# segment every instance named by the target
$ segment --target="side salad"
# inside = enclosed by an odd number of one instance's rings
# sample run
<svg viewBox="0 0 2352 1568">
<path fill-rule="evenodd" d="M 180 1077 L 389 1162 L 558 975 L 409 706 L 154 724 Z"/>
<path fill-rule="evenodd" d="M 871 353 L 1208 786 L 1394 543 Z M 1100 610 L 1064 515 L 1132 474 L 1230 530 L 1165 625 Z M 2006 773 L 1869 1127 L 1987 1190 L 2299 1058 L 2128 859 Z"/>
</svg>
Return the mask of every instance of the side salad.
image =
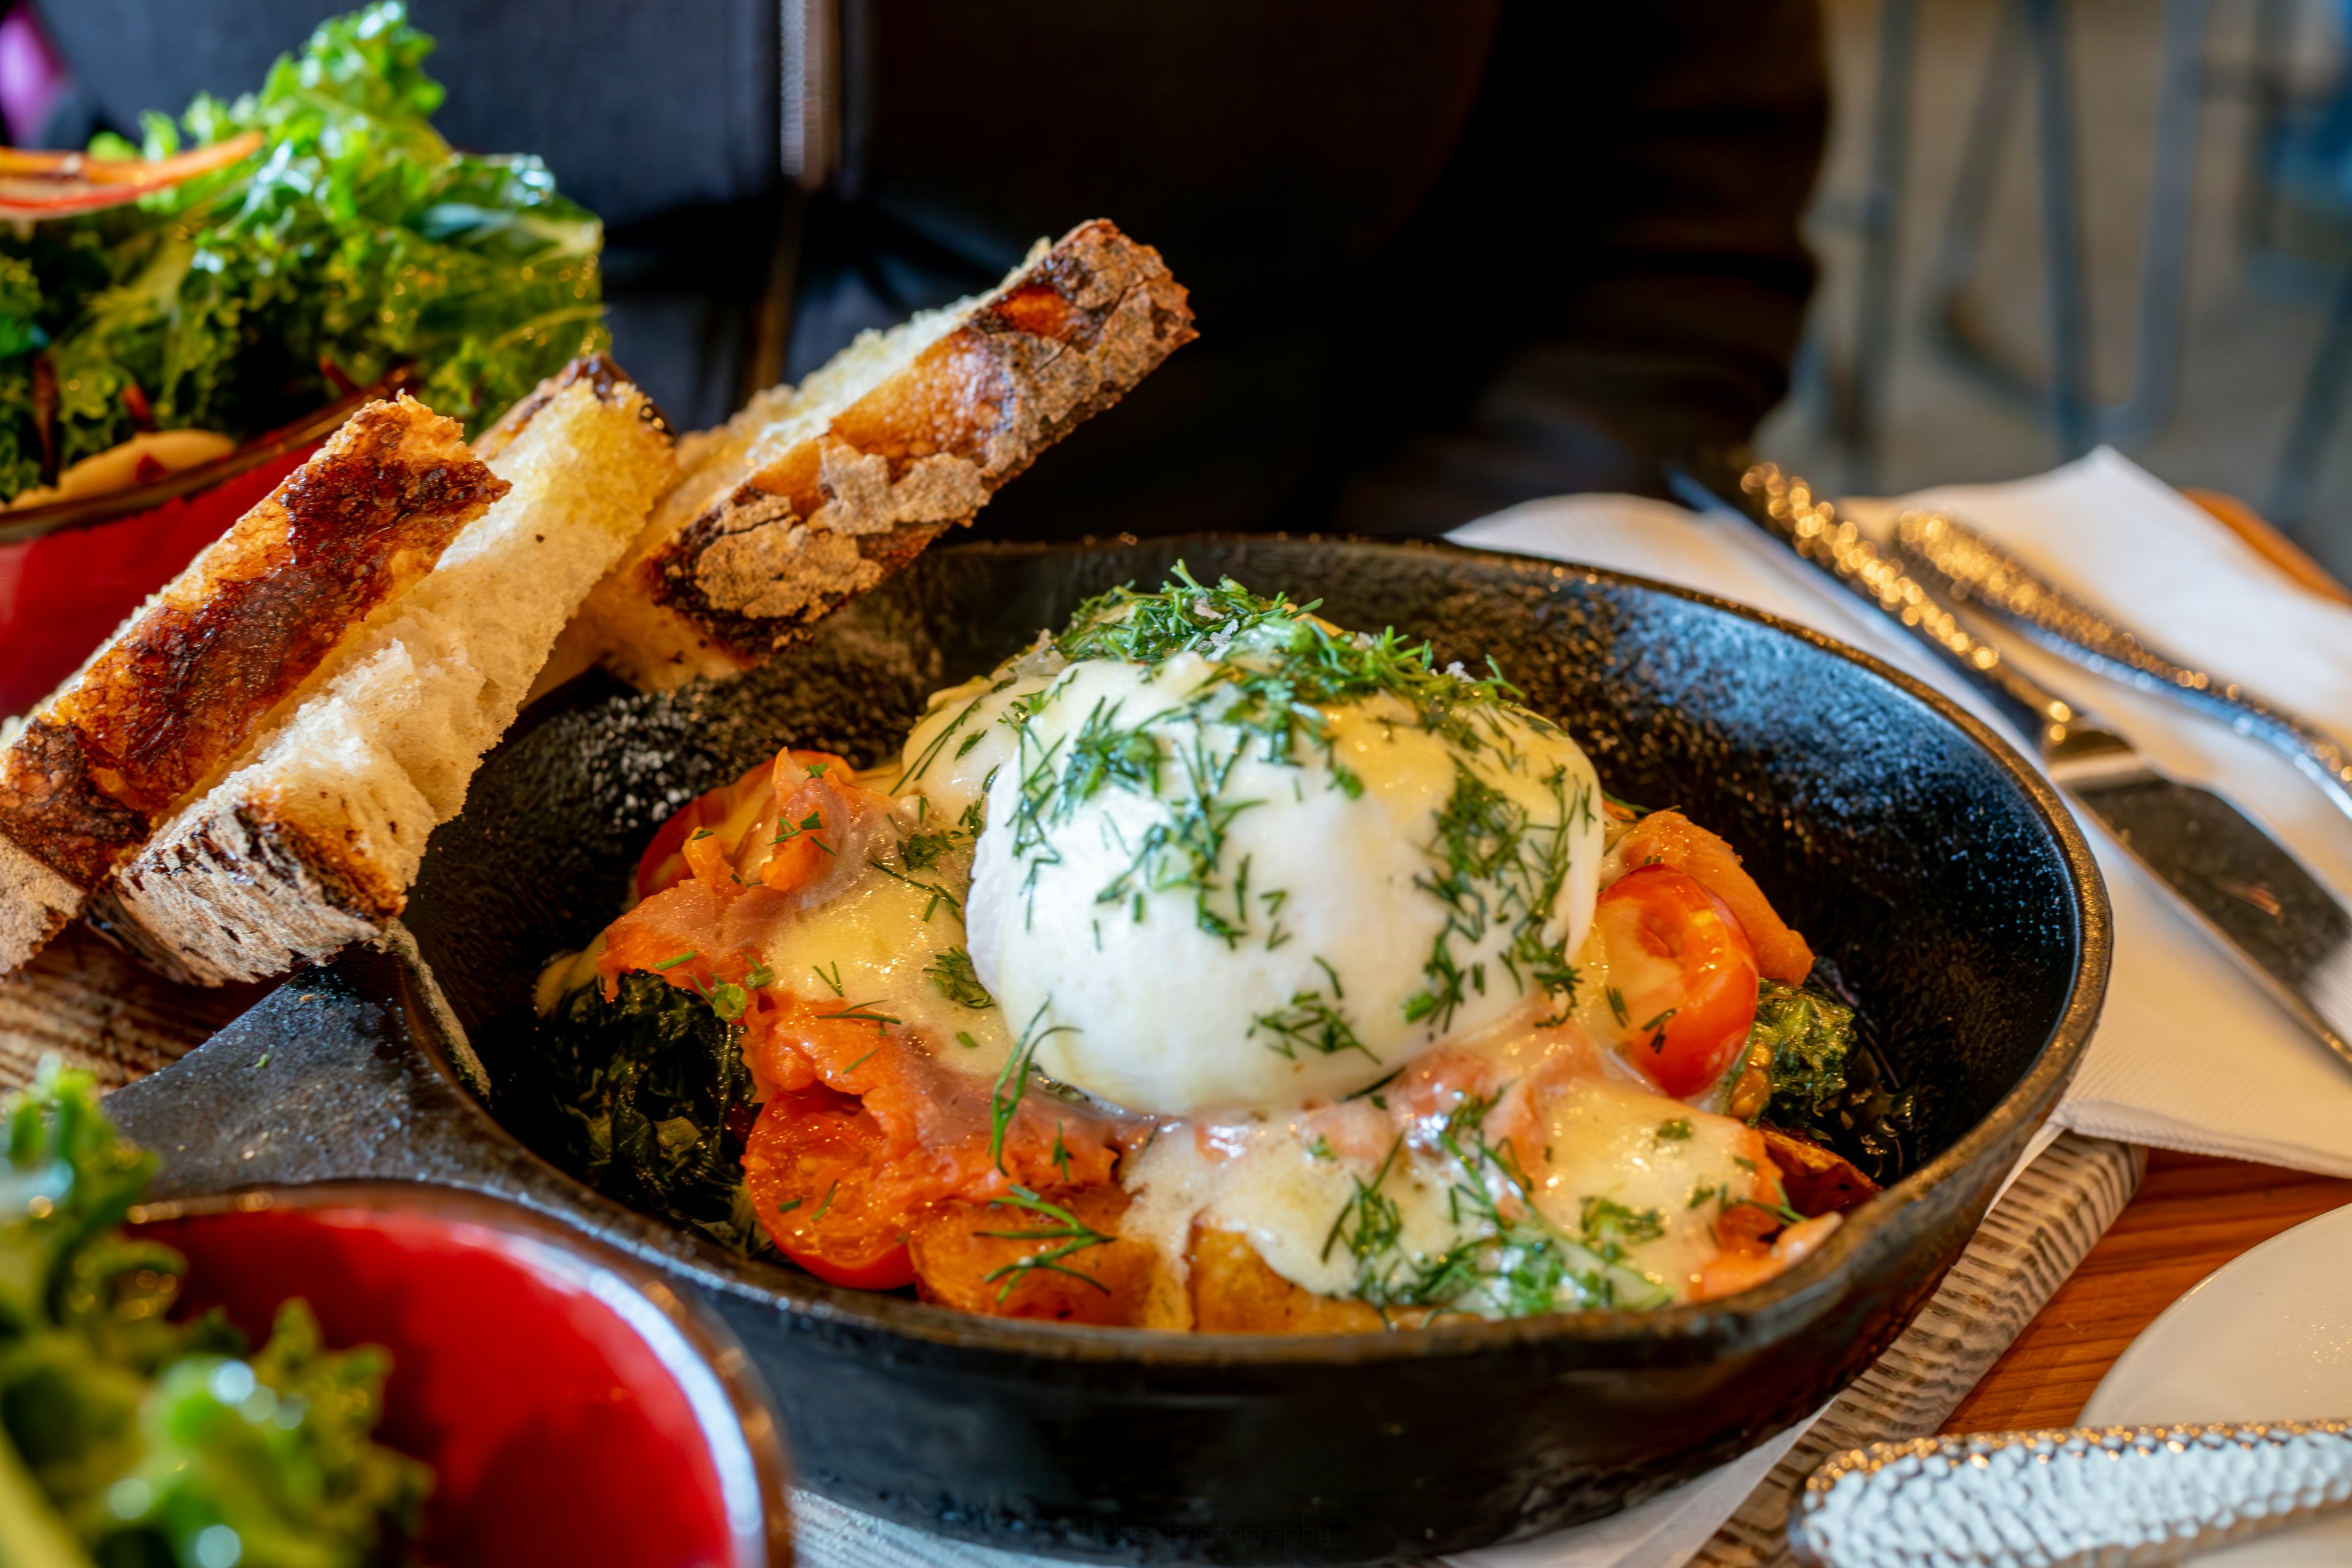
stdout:
<svg viewBox="0 0 2352 1568">
<path fill-rule="evenodd" d="M 17 1568 L 360 1568 L 402 1563 L 433 1477 L 425 1465 L 372 1442 L 390 1358 L 380 1347 L 326 1352 L 312 1311 L 298 1299 L 280 1307 L 269 1342 L 256 1352 L 216 1310 L 181 1324 L 168 1321 L 185 1263 L 174 1250 L 117 1229 L 143 1191 L 154 1162 L 119 1135 L 101 1110 L 93 1079 L 49 1060 L 28 1089 L 0 1100 L 0 1562 Z"/>
<path fill-rule="evenodd" d="M 476 432 L 576 353 L 603 346 L 598 219 L 562 195 L 538 157 L 456 153 L 429 122 L 445 92 L 422 68 L 434 40 L 409 24 L 402 0 L 384 0 L 322 24 L 297 52 L 278 58 L 259 89 L 228 101 L 200 95 L 179 119 L 150 111 L 138 147 L 110 132 L 91 142 L 93 157 L 164 159 L 257 135 L 253 152 L 114 208 L 0 230 L 0 502 L 55 483 L 60 471 L 148 431 L 206 431 L 233 442 L 290 421 L 409 363 L 418 368 L 417 396 Z"/>
</svg>

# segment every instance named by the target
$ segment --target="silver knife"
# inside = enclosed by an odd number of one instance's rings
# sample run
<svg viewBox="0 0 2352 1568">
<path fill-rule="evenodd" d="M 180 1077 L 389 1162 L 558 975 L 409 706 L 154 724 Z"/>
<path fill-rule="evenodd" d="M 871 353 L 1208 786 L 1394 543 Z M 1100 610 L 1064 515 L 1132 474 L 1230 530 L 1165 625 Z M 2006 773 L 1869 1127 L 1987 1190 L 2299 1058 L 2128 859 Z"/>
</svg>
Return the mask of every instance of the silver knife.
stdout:
<svg viewBox="0 0 2352 1568">
<path fill-rule="evenodd" d="M 1832 1457 L 1811 1475 L 1789 1518 L 1790 1553 L 1808 1568 L 2126 1568 L 2161 1563 L 2352 1510 L 2352 1431 L 2341 1421 L 2283 1421 L 1956 1435 L 1873 1446 Z"/>
<path fill-rule="evenodd" d="M 1943 513 L 1908 510 L 1897 518 L 1896 548 L 1920 576 L 1958 604 L 1979 603 L 2052 651 L 2103 674 L 2220 721 L 2280 752 L 2315 782 L 2339 809 L 2352 817 L 2352 758 L 2335 739 L 2242 689 L 2160 653 L 2093 606 L 2043 578 L 2023 561 Z"/>
<path fill-rule="evenodd" d="M 2352 1065 L 2352 911 L 2320 875 L 2239 807 L 2210 789 L 2175 780 L 2158 769 L 2123 735 L 2042 686 L 1973 631 L 1950 606 L 1814 496 L 1802 479 L 1759 463 L 1741 476 L 1738 508 L 1704 491 L 1714 504 L 1746 515 L 1905 626 L 1985 693 L 2035 743 L 2046 773 L 2110 833 L 2252 978 L 2337 1056 Z"/>
</svg>

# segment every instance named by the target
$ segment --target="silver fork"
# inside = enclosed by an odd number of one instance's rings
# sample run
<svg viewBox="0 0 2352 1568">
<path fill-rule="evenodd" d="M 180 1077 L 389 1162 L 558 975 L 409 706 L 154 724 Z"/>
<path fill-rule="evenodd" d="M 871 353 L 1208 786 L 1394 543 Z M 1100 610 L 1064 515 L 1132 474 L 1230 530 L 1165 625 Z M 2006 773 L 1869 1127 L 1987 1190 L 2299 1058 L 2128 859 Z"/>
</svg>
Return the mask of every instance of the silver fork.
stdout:
<svg viewBox="0 0 2352 1568">
<path fill-rule="evenodd" d="M 2352 759 L 2336 741 L 2303 721 L 2266 703 L 2239 687 L 2178 661 L 2146 643 L 2106 614 L 2045 579 L 2020 559 L 1944 513 L 1916 510 L 1900 514 L 1895 530 L 1898 550 L 1926 579 L 1958 603 L 1979 603 L 2037 643 L 2084 667 L 2230 724 L 2238 732 L 2265 743 L 2287 757 L 2348 816 L 2352 816 Z"/>
</svg>

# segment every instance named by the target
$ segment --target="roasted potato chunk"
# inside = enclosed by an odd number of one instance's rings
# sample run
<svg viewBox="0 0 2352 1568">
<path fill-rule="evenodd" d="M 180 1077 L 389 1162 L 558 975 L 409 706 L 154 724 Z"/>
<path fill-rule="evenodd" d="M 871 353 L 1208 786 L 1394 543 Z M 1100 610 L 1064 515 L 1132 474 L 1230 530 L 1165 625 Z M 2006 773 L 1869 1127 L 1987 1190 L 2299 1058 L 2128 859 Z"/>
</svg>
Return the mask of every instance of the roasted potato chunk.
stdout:
<svg viewBox="0 0 2352 1568">
<path fill-rule="evenodd" d="M 1310 1292 L 1276 1273 L 1240 1233 L 1198 1226 L 1192 1235 L 1190 1251 L 1190 1285 L 1196 1329 L 1202 1331 L 1286 1333 L 1337 1333 L 1379 1331 L 1388 1327 L 1376 1309 L 1365 1303 L 1326 1297 Z"/>
<path fill-rule="evenodd" d="M 1119 1186 L 1048 1190 L 1033 1208 L 1011 1201 L 949 1203 L 908 1235 L 918 1290 L 925 1300 L 979 1314 L 1118 1326 L 1138 1324 L 1158 1263 L 1150 1247 L 1116 1234 L 1129 1197 Z"/>
<path fill-rule="evenodd" d="M 1759 1129 L 1765 1140 L 1769 1157 L 1781 1173 L 1789 1206 L 1810 1218 L 1856 1206 L 1879 1193 L 1881 1187 L 1841 1154 L 1786 1132 L 1769 1127 Z"/>
</svg>

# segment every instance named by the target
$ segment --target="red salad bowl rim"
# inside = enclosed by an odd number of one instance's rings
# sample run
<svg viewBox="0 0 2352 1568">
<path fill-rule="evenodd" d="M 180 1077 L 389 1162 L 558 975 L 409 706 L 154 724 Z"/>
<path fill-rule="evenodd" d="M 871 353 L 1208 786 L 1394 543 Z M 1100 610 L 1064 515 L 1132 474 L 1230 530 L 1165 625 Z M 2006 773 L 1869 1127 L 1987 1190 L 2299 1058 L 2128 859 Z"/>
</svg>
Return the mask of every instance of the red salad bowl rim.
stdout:
<svg viewBox="0 0 2352 1568">
<path fill-rule="evenodd" d="M 660 1269 L 528 1207 L 482 1192 L 425 1183 L 353 1181 L 250 1188 L 222 1194 L 153 1201 L 134 1206 L 125 1218 L 132 1226 L 263 1212 L 386 1211 L 490 1230 L 528 1246 L 523 1266 L 587 1292 L 619 1318 L 648 1349 L 688 1402 L 719 1484 L 734 1568 L 788 1568 L 793 1560 L 788 1498 L 791 1468 L 782 1428 L 758 1373 L 736 1337 L 706 1305 L 680 1293 Z"/>
</svg>

